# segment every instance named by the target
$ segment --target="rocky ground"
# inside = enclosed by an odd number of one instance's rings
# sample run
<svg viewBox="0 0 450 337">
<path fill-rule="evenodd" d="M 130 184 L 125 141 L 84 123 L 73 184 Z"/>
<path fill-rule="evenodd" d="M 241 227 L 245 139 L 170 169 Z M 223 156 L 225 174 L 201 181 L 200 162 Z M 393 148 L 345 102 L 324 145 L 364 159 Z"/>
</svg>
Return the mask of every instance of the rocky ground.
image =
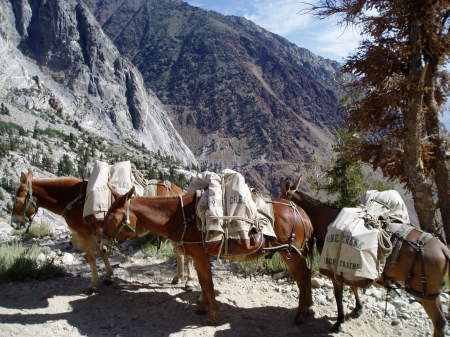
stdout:
<svg viewBox="0 0 450 337">
<path fill-rule="evenodd" d="M 196 291 L 186 292 L 181 285 L 170 284 L 175 268 L 175 262 L 171 259 L 160 259 L 145 256 L 141 251 L 125 250 L 111 258 L 115 274 L 113 286 L 102 286 L 100 293 L 88 296 L 83 293 L 89 282 L 90 272 L 84 257 L 70 246 L 68 232 L 60 231 L 55 238 L 36 240 L 43 248 L 43 254 L 55 258 L 56 262 L 66 265 L 67 273 L 64 277 L 43 281 L 4 283 L 0 285 L 0 337 L 17 336 L 122 336 L 181 336 L 185 337 L 202 336 L 230 337 L 245 336 L 374 336 L 431 336 L 431 324 L 420 304 L 405 294 L 389 299 L 385 316 L 385 289 L 374 287 L 367 289 L 362 297 L 366 310 L 360 318 L 349 320 L 343 324 L 343 331 L 337 335 L 328 332 L 336 317 L 336 308 L 330 281 L 319 276 L 314 279 L 314 303 L 315 317 L 299 327 L 293 324 L 297 301 L 298 291 L 292 280 L 278 276 L 261 276 L 246 278 L 240 273 L 238 264 L 213 261 L 214 279 L 220 313 L 217 326 L 208 326 L 206 317 L 195 314 L 195 304 L 200 293 L 198 286 Z M 344 296 L 345 309 L 348 313 L 354 305 L 351 293 L 347 291 Z M 5 234 L 7 225 L 1 227 Z M 442 296 L 447 304 L 446 295 Z"/>
</svg>

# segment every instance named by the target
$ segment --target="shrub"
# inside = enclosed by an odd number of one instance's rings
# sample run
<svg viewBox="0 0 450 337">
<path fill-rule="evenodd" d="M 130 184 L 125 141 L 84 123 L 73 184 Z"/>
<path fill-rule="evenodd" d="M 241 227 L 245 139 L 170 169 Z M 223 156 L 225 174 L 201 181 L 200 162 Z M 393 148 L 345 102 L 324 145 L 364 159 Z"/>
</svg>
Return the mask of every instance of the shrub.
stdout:
<svg viewBox="0 0 450 337">
<path fill-rule="evenodd" d="M 165 257 L 174 257 L 175 255 L 172 244 L 167 240 L 162 241 L 161 244 L 160 249 L 158 250 L 156 242 L 152 240 L 148 241 L 142 245 L 142 249 L 145 254 L 149 256 L 160 258 Z"/>
<path fill-rule="evenodd" d="M 36 223 L 38 222 L 33 222 L 29 228 L 28 232 L 24 235 L 35 238 L 42 238 L 46 236 L 52 236 L 52 232 L 47 223 L 42 222 Z"/>
<path fill-rule="evenodd" d="M 267 259 L 262 259 L 262 258 L 249 261 L 239 262 L 243 272 L 247 276 L 251 275 L 264 274 L 274 274 L 282 272 L 288 274 L 288 269 L 282 258 L 280 254 L 274 254 L 271 258 Z"/>
<path fill-rule="evenodd" d="M 41 280 L 64 275 L 64 267 L 55 265 L 52 260 L 46 260 L 41 264 L 37 261 L 40 251 L 36 245 L 28 249 L 18 242 L 13 242 L 13 243 L 0 246 L 0 280 L 4 281 L 8 280 L 15 281 L 34 279 L 39 279 Z"/>
<path fill-rule="evenodd" d="M 39 129 L 38 127 L 38 123 L 36 121 L 35 127 L 33 133 L 33 138 L 36 138 L 41 135 L 45 135 L 51 138 L 58 138 L 64 140 L 68 140 L 69 138 L 62 132 L 58 130 L 50 128 L 43 129 Z"/>
<path fill-rule="evenodd" d="M 58 163 L 58 167 L 57 174 L 60 176 L 73 176 L 75 172 L 74 164 L 70 158 L 67 154 L 64 154 Z"/>
<path fill-rule="evenodd" d="M 10 115 L 10 112 L 8 108 L 2 103 L 1 102 L 0 109 L 0 115 Z"/>
<path fill-rule="evenodd" d="M 26 135 L 26 131 L 20 126 L 14 123 L 10 122 L 8 122 L 0 121 L 0 134 L 5 134 L 13 132 L 15 132 L 22 136 Z"/>
</svg>

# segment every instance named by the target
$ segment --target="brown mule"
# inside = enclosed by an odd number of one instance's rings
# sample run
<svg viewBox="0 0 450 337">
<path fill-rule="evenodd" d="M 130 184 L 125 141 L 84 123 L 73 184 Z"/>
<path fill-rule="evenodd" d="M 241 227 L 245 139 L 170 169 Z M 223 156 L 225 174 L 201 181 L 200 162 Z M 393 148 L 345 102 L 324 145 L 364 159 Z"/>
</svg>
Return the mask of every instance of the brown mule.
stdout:
<svg viewBox="0 0 450 337">
<path fill-rule="evenodd" d="M 446 320 L 444 314 L 441 310 L 439 294 L 444 278 L 449 272 L 448 261 L 450 257 L 450 251 L 438 238 L 432 238 L 423 248 L 423 263 L 418 256 L 418 252 L 410 244 L 403 243 L 397 262 L 389 268 L 385 268 L 381 278 L 376 282 L 387 286 L 391 281 L 404 283 L 423 306 L 433 324 L 434 330 L 433 337 L 441 337 L 445 336 Z M 328 206 L 312 198 L 298 190 L 298 185 L 294 188 L 287 179 L 282 187 L 282 196 L 293 201 L 307 212 L 312 222 L 314 229 L 314 234 L 320 252 L 323 247 L 328 226 L 336 217 L 341 209 Z M 337 322 L 332 326 L 332 331 L 339 331 L 341 323 L 345 320 L 342 301 L 343 291 L 343 283 L 349 283 L 335 275 L 327 275 L 332 279 L 338 311 Z M 357 285 L 353 284 L 352 289 L 355 296 L 356 304 L 352 314 L 357 317 L 362 313 L 362 309 L 357 290 Z M 413 230 L 407 238 L 414 241 L 418 236 L 419 231 Z M 421 281 L 423 275 L 426 286 Z"/>
<path fill-rule="evenodd" d="M 31 169 L 27 175 L 21 172 L 20 186 L 16 194 L 13 210 L 12 221 L 18 223 L 22 227 L 31 222 L 32 217 L 37 213 L 39 207 L 44 208 L 56 214 L 63 216 L 72 232 L 76 234 L 79 243 L 82 249 L 85 253 L 92 272 L 90 285 L 86 292 L 91 293 L 98 290 L 99 282 L 96 261 L 96 255 L 99 254 L 104 262 L 106 270 L 106 278 L 105 282 L 109 282 L 113 273 L 106 252 L 99 248 L 99 241 L 98 230 L 100 227 L 100 222 L 95 222 L 89 225 L 83 221 L 83 217 L 84 197 L 86 192 L 87 182 L 77 178 L 71 177 L 51 178 L 33 179 Z"/>
<path fill-rule="evenodd" d="M 150 231 L 171 239 L 184 247 L 185 252 L 193 258 L 202 290 L 202 299 L 198 305 L 198 312 L 208 312 L 208 320 L 211 324 L 216 322 L 217 308 L 214 292 L 210 261 L 210 257 L 216 256 L 222 248 L 217 245 L 205 248 L 202 241 L 202 232 L 198 230 L 195 219 L 196 194 L 189 194 L 181 197 L 151 198 L 140 197 L 131 199 L 134 190 L 132 189 L 122 196 L 113 191 L 116 200 L 110 208 L 105 218 L 104 225 L 105 239 L 108 243 L 112 239 L 120 243 L 137 235 L 142 235 Z M 305 256 L 298 254 L 307 247 L 308 240 L 312 235 L 312 228 L 309 218 L 302 209 L 282 199 L 272 199 L 275 217 L 274 229 L 277 239 L 267 243 L 269 247 L 284 245 L 285 250 L 280 252 L 300 290 L 299 305 L 296 317 L 297 322 L 303 321 L 304 317 L 311 314 L 310 308 L 312 301 L 309 271 L 306 267 Z M 250 260 L 266 254 L 261 247 L 250 242 L 240 246 L 240 256 L 224 256 L 225 258 L 237 260 Z M 133 232 L 129 227 L 133 227 Z"/>
<path fill-rule="evenodd" d="M 96 261 L 96 254 L 100 255 L 105 265 L 106 273 L 105 283 L 110 283 L 113 272 L 109 262 L 106 250 L 100 248 L 99 244 L 100 238 L 98 234 L 98 230 L 101 226 L 102 222 L 87 223 L 83 221 L 83 217 L 84 197 L 86 193 L 87 181 L 72 177 L 33 179 L 31 169 L 27 174 L 21 173 L 20 185 L 15 197 L 13 208 L 12 222 L 18 223 L 22 228 L 33 219 L 32 218 L 36 213 L 39 207 L 44 208 L 54 213 L 64 217 L 71 231 L 75 233 L 81 248 L 85 253 L 90 266 L 92 275 L 90 284 L 86 292 L 91 293 L 98 290 L 99 282 Z M 170 184 L 171 188 L 169 192 L 163 187 L 168 185 L 159 180 L 157 188 L 157 195 L 167 195 L 167 193 L 179 194 L 183 191 L 174 184 Z"/>
</svg>

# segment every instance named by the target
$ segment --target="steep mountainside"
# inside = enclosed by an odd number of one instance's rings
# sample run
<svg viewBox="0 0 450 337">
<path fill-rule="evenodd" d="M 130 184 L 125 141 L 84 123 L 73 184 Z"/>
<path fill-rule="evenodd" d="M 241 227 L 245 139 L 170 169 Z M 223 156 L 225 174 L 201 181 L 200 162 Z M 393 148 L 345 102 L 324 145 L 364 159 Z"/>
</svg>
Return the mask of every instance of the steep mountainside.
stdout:
<svg viewBox="0 0 450 337">
<path fill-rule="evenodd" d="M 146 83 L 172 111 L 175 126 L 199 159 L 249 172 L 255 184 L 268 185 L 269 190 L 278 191 L 278 175 L 294 171 L 309 156 L 328 156 L 331 131 L 342 122 L 342 115 L 338 110 L 340 93 L 337 84 L 342 81 L 338 63 L 323 59 L 263 29 L 243 18 L 222 15 L 194 7 L 178 0 L 82 0 L 88 5 L 120 52 L 128 57 L 140 69 Z"/>
<path fill-rule="evenodd" d="M 153 92 L 145 88 L 141 74 L 127 58 L 122 57 L 85 5 L 75 0 L 0 0 L 0 103 L 12 113 L 12 121 L 26 120 L 23 126 L 28 129 L 33 128 L 34 118 L 15 118 L 22 114 L 39 115 L 56 115 L 74 120 L 85 129 L 109 138 L 126 140 L 145 147 L 150 150 L 172 156 L 187 164 L 196 163 L 194 156 L 173 127 L 163 106 Z"/>
</svg>

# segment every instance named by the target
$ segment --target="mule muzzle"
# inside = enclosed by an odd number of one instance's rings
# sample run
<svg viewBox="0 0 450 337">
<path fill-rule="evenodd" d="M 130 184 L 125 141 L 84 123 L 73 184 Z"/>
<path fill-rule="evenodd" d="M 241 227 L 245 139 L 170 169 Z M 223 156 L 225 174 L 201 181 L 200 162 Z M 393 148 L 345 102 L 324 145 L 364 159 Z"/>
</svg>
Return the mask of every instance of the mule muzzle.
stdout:
<svg viewBox="0 0 450 337">
<path fill-rule="evenodd" d="M 26 227 L 27 226 L 27 222 L 24 217 L 16 214 L 12 214 L 10 224 L 12 228 L 16 230 L 20 230 Z"/>
</svg>

